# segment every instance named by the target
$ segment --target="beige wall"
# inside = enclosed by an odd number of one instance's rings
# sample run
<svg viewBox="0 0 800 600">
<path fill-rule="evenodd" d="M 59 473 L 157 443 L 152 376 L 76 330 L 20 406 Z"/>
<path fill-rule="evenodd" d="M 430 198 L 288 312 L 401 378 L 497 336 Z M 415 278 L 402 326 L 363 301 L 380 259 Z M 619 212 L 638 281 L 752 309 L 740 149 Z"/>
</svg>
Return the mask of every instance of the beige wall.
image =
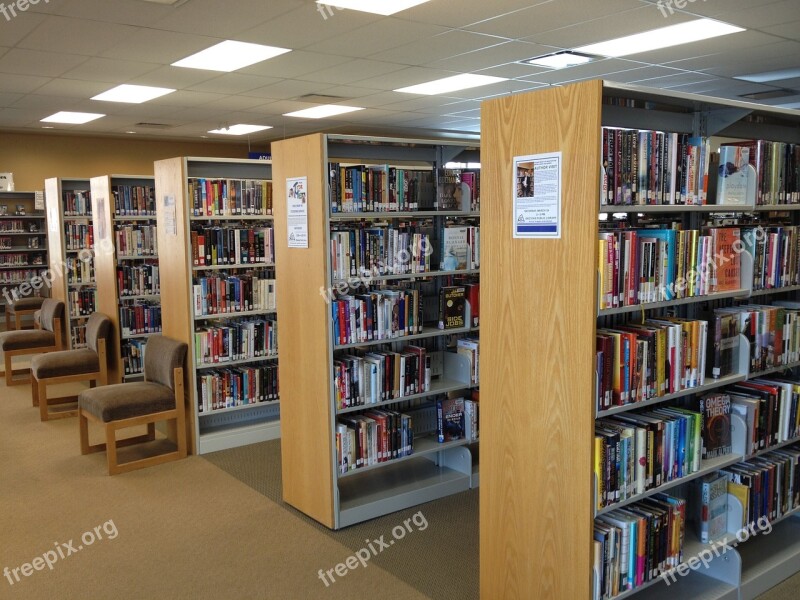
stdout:
<svg viewBox="0 0 800 600">
<path fill-rule="evenodd" d="M 184 142 L 137 139 L 134 135 L 123 138 L 71 136 L 44 134 L 27 134 L 0 132 L 0 172 L 13 172 L 15 189 L 21 191 L 43 190 L 44 179 L 51 177 L 74 177 L 83 178 L 111 174 L 153 175 L 153 161 L 178 156 L 195 156 L 247 158 L 248 148 L 246 143 Z M 252 150 L 264 150 L 265 143 Z"/>
</svg>

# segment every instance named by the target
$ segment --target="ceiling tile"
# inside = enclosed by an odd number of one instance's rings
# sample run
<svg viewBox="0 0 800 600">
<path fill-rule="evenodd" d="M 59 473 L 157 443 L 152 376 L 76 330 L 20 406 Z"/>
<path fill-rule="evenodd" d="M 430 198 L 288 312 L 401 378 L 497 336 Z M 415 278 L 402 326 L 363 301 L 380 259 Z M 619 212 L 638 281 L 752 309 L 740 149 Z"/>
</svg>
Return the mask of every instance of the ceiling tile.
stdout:
<svg viewBox="0 0 800 600">
<path fill-rule="evenodd" d="M 0 73 L 56 77 L 60 76 L 65 72 L 76 67 L 87 59 L 86 57 L 60 52 L 47 52 L 14 48 L 0 58 Z"/>
<path fill-rule="evenodd" d="M 179 89 L 196 86 L 219 77 L 219 72 L 195 69 L 191 69 L 169 66 L 157 66 L 154 69 L 142 75 L 129 79 L 126 83 L 164 87 Z"/>
<path fill-rule="evenodd" d="M 499 44 L 480 50 L 466 53 L 428 63 L 424 66 L 462 72 L 472 72 L 482 69 L 488 68 L 547 54 L 552 51 L 551 47 L 525 42 L 514 41 Z"/>
<path fill-rule="evenodd" d="M 102 58 L 90 58 L 76 67 L 65 72 L 62 76 L 68 79 L 90 80 L 111 83 L 126 83 L 130 80 L 159 68 L 157 64 Z"/>
<path fill-rule="evenodd" d="M 244 92 L 245 96 L 254 96 L 264 98 L 277 99 L 292 99 L 302 95 L 318 93 L 329 85 L 311 82 L 285 79 L 278 83 Z"/>
<path fill-rule="evenodd" d="M 347 62 L 351 59 L 346 57 L 301 51 L 293 51 L 243 69 L 237 72 L 242 74 L 282 78 L 294 78 Z"/>
<path fill-rule="evenodd" d="M 493 0 L 489 2 L 465 2 L 461 0 L 436 0 L 412 8 L 399 14 L 407 17 L 411 20 L 432 23 L 457 28 L 465 27 L 472 24 L 529 7 L 534 0 Z"/>
<path fill-rule="evenodd" d="M 57 78 L 50 81 L 36 90 L 37 94 L 54 97 L 60 96 L 70 98 L 90 98 L 107 90 L 111 87 L 110 84 L 101 82 L 92 82 L 70 79 Z"/>
<path fill-rule="evenodd" d="M 124 60 L 131 60 L 154 63 L 164 65 L 168 65 L 211 46 L 223 40 L 217 38 L 153 29 L 142 29 L 136 36 L 119 41 L 115 46 L 99 54 L 103 57 Z"/>
<path fill-rule="evenodd" d="M 2 33 L 2 45 L 8 47 L 12 47 L 17 44 L 46 20 L 48 16 L 29 11 L 19 14 L 13 19 L 13 23 L 10 24 L 6 21 L 0 21 L 0 25 Z"/>
<path fill-rule="evenodd" d="M 49 77 L 8 74 L 3 74 L 0 78 L 0 92 L 30 93 L 50 81 Z"/>
<path fill-rule="evenodd" d="M 279 78 L 260 76 L 248 75 L 236 73 L 226 73 L 196 84 L 190 85 L 187 89 L 198 91 L 226 94 L 237 94 L 262 87 L 270 84 L 280 82 Z"/>
<path fill-rule="evenodd" d="M 201 105 L 205 108 L 212 108 L 218 111 L 240 111 L 254 108 L 265 104 L 264 100 L 260 98 L 237 95 L 225 96 L 211 102 Z"/>
<path fill-rule="evenodd" d="M 386 51 L 374 54 L 370 58 L 376 60 L 382 60 L 414 66 L 418 66 L 442 59 L 500 44 L 507 40 L 497 37 L 463 31 L 454 30 L 440 34 L 428 39 L 423 43 L 413 43 Z"/>
<path fill-rule="evenodd" d="M 11 106 L 23 97 L 23 94 L 11 93 L 6 93 L 0 92 L 0 107 L 9 107 Z"/>
<path fill-rule="evenodd" d="M 159 20 L 158 27 L 166 30 L 232 39 L 239 33 L 253 28 L 254 24 L 274 20 L 281 15 L 308 4 L 302 0 L 291 0 L 248 2 L 246 6 L 241 7 L 217 0 L 190 0 Z"/>
<path fill-rule="evenodd" d="M 359 86 L 364 87 L 382 90 L 392 90 L 451 76 L 453 72 L 417 67 L 411 67 L 387 74 L 383 74 L 375 77 L 359 81 Z"/>
<path fill-rule="evenodd" d="M 380 75 L 394 72 L 406 68 L 402 65 L 388 62 L 360 59 L 356 59 L 329 67 L 311 73 L 295 77 L 298 79 L 322 83 L 339 84 L 343 82 L 351 82 L 356 83 L 361 80 Z"/>
<path fill-rule="evenodd" d="M 16 47 L 47 51 L 53 49 L 53 41 L 64 38 L 67 42 L 65 48 L 71 54 L 94 56 L 112 47 L 121 39 L 138 37 L 143 30 L 139 28 L 109 23 L 101 24 L 93 21 L 55 16 L 48 16 L 46 20 L 24 38 Z"/>
</svg>

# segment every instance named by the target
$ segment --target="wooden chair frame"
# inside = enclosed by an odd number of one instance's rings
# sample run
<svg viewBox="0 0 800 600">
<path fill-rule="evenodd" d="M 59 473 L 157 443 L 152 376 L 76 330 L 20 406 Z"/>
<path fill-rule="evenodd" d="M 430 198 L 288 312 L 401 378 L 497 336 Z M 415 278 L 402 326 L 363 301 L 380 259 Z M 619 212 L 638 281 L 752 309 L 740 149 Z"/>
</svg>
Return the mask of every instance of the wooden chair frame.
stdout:
<svg viewBox="0 0 800 600">
<path fill-rule="evenodd" d="M 174 372 L 174 385 L 175 409 L 105 423 L 99 418 L 83 410 L 79 407 L 78 411 L 81 449 L 83 455 L 106 450 L 109 475 L 119 474 L 180 459 L 187 458 L 187 446 L 185 412 L 185 399 L 182 367 L 175 367 Z M 175 421 L 175 427 L 178 450 L 119 464 L 117 454 L 118 448 L 155 440 L 155 423 L 162 421 Z M 88 426 L 89 421 L 105 427 L 106 443 L 89 445 Z M 147 424 L 148 432 L 142 435 L 122 440 L 116 440 L 116 430 Z"/>
<path fill-rule="evenodd" d="M 59 318 L 55 318 L 53 331 L 55 338 L 55 344 L 52 346 L 18 349 L 4 352 L 4 373 L 6 386 L 21 385 L 25 384 L 31 381 L 29 368 L 18 369 L 14 370 L 12 366 L 12 358 L 18 356 L 41 354 L 65 349 L 62 336 L 62 320 Z M 24 378 L 14 378 L 14 375 L 29 374 Z M 40 325 L 35 327 L 40 330 Z"/>
<path fill-rule="evenodd" d="M 24 317 L 29 316 L 33 319 L 34 314 L 41 308 L 21 309 L 14 309 L 14 320 L 12 321 L 10 308 L 6 307 L 5 312 L 5 317 L 6 331 L 18 330 L 35 328 L 35 326 L 23 328 L 22 321 Z"/>
<path fill-rule="evenodd" d="M 99 363 L 99 370 L 94 372 L 47 378 L 37 378 L 31 374 L 32 403 L 34 407 L 38 406 L 40 411 L 40 420 L 44 422 L 53 419 L 68 418 L 78 414 L 78 409 L 50 412 L 47 407 L 58 404 L 76 403 L 78 399 L 78 395 L 72 395 L 48 398 L 47 393 L 47 385 L 55 385 L 65 383 L 83 381 L 89 381 L 92 388 L 98 385 L 104 386 L 108 384 L 108 375 L 106 341 L 103 337 L 98 342 L 98 348 L 97 352 Z"/>
</svg>

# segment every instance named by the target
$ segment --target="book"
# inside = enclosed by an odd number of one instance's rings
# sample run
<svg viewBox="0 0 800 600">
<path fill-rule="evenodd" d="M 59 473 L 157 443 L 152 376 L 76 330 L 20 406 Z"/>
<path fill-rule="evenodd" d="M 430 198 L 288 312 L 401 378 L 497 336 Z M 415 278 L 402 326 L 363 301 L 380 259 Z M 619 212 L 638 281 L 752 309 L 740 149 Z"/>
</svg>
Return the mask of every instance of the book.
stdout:
<svg viewBox="0 0 800 600">
<path fill-rule="evenodd" d="M 461 329 L 466 327 L 466 288 L 463 286 L 443 286 L 440 292 L 439 329 L 443 330 L 456 329 Z"/>
<path fill-rule="evenodd" d="M 702 543 L 709 543 L 719 538 L 727 532 L 728 505 L 727 498 L 727 477 L 718 473 L 712 473 L 692 482 L 694 499 L 692 505 L 695 510 L 695 522 L 696 532 Z"/>
<path fill-rule="evenodd" d="M 438 442 L 443 443 L 458 440 L 463 438 L 465 433 L 464 410 L 464 399 L 460 397 L 458 398 L 444 398 L 437 400 L 436 404 L 437 410 L 437 432 Z"/>
<path fill-rule="evenodd" d="M 702 459 L 706 460 L 720 457 L 732 453 L 731 426 L 731 399 L 729 395 L 724 393 L 710 393 L 699 398 L 699 411 L 702 415 L 702 440 L 703 444 Z"/>
<path fill-rule="evenodd" d="M 725 205 L 756 205 L 756 170 L 750 163 L 750 148 L 746 146 L 721 146 L 720 151 L 716 204 Z"/>
</svg>

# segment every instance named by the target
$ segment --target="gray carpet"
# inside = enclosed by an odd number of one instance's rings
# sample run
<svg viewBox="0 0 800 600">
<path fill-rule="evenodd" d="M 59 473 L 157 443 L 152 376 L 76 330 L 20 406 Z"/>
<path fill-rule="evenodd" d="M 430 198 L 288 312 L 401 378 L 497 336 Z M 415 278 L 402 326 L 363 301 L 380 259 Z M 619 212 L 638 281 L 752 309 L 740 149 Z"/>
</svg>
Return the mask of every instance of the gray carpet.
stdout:
<svg viewBox="0 0 800 600">
<path fill-rule="evenodd" d="M 371 561 L 434 600 L 475 600 L 479 597 L 478 530 L 478 490 L 473 490 L 356 525 L 334 532 L 303 515 L 282 501 L 281 492 L 280 441 L 272 441 L 202 456 L 212 463 L 294 514 L 300 516 L 323 533 L 356 552 L 371 542 L 378 553 Z M 428 526 L 421 531 L 413 522 L 409 525 L 414 530 L 383 551 L 374 541 L 383 538 L 386 543 L 392 540 L 392 529 L 421 511 L 416 523 Z"/>
</svg>

